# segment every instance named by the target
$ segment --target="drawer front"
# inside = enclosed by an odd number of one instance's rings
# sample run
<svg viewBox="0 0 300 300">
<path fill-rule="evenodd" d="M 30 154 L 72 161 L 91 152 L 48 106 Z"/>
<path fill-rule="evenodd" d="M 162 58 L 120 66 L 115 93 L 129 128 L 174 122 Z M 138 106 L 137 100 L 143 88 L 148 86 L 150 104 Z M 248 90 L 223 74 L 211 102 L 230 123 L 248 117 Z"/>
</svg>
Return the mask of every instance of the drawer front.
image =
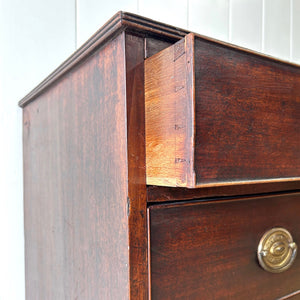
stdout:
<svg viewBox="0 0 300 300">
<path fill-rule="evenodd" d="M 145 60 L 146 151 L 147 183 L 151 185 L 197 187 L 243 183 L 258 183 L 263 182 L 300 180 L 300 136 L 300 68 L 295 66 L 223 44 L 207 40 L 196 35 L 190 34 L 181 41 Z"/>
<path fill-rule="evenodd" d="M 152 299 L 249 299 L 274 300 L 289 294 L 297 293 L 300 289 L 300 254 L 294 261 L 290 268 L 280 273 L 272 273 L 264 270 L 259 264 L 257 257 L 257 250 L 260 240 L 265 232 L 273 228 L 283 227 L 291 233 L 295 243 L 299 246 L 300 242 L 300 193 L 251 198 L 218 202 L 190 202 L 185 204 L 163 205 L 149 207 L 151 295 Z"/>
</svg>

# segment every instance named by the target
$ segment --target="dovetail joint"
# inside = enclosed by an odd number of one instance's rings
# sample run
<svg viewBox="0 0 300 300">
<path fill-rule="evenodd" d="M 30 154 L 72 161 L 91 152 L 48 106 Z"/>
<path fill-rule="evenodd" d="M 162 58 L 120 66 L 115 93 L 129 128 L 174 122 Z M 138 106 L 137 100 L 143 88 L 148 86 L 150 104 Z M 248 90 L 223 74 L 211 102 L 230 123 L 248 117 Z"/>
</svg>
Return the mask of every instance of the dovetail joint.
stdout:
<svg viewBox="0 0 300 300">
<path fill-rule="evenodd" d="M 175 158 L 175 163 L 179 163 L 186 162 L 186 159 L 179 158 Z"/>
</svg>

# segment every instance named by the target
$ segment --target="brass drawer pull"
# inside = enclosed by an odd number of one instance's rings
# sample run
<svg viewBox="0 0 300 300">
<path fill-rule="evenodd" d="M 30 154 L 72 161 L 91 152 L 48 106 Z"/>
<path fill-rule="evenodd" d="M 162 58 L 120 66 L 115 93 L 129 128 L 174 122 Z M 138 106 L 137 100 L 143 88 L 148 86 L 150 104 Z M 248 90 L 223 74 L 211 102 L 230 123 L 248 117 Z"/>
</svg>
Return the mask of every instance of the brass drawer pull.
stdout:
<svg viewBox="0 0 300 300">
<path fill-rule="evenodd" d="M 257 253 L 259 263 L 262 268 L 267 271 L 274 273 L 279 273 L 284 271 L 288 269 L 293 263 L 296 257 L 297 251 L 297 246 L 292 237 L 290 233 L 286 229 L 282 228 L 273 228 L 265 233 L 262 237 L 259 243 Z"/>
</svg>

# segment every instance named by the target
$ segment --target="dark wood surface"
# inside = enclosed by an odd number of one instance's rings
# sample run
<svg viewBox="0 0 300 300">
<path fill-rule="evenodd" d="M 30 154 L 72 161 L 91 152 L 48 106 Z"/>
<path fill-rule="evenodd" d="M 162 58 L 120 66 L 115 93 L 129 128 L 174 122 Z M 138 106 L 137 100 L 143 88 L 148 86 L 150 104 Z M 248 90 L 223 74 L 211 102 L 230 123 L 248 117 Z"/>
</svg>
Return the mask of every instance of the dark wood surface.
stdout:
<svg viewBox="0 0 300 300">
<path fill-rule="evenodd" d="M 63 70 L 57 79 L 43 84 L 24 103 L 24 188 L 26 259 L 26 299 L 148 299 L 148 277 L 147 202 L 145 164 L 144 77 L 144 58 L 146 54 L 160 51 L 164 45 L 168 46 L 169 42 L 155 41 L 154 36 L 148 44 L 142 35 L 129 30 L 118 35 L 91 52 L 87 49 L 86 56 L 70 69 Z"/>
<path fill-rule="evenodd" d="M 223 197 L 243 195 L 253 195 L 271 193 L 277 193 L 283 191 L 300 191 L 300 182 L 294 181 L 289 182 L 275 182 L 260 184 L 246 184 L 234 185 L 211 187 L 190 189 L 190 188 L 173 187 L 153 186 L 147 186 L 147 200 L 149 203 L 162 202 L 179 201 L 183 201 L 195 199 L 210 198 Z"/>
<path fill-rule="evenodd" d="M 184 39 L 146 60 L 145 69 L 147 181 L 149 185 L 196 187 L 235 185 L 250 183 L 278 182 L 299 180 L 300 154 L 300 67 L 278 61 L 224 44 L 208 40 L 193 34 L 188 34 Z"/>
<path fill-rule="evenodd" d="M 200 38 L 195 37 L 195 111 L 196 125 L 195 148 L 195 170 L 198 184 L 209 182 L 260 180 L 275 178 L 281 179 L 299 177 L 300 161 L 300 67 L 293 66 L 277 62 L 211 42 L 205 41 Z"/>
<path fill-rule="evenodd" d="M 144 103 L 144 58 L 157 52 L 183 36 L 186 32 L 173 27 L 131 14 L 120 12 L 110 20 L 76 52 L 19 103 L 24 109 L 24 184 L 26 259 L 26 293 L 28 299 L 148 299 L 147 206 L 146 197 Z"/>
<path fill-rule="evenodd" d="M 264 271 L 258 264 L 256 257 L 257 246 L 262 235 L 268 230 L 274 227 L 283 227 L 290 231 L 295 241 L 299 246 L 300 240 L 299 222 L 300 202 L 300 193 L 287 195 L 250 198 L 239 201 L 208 202 L 204 203 L 196 202 L 190 202 L 185 205 L 180 204 L 156 205 L 149 208 L 150 219 L 151 279 L 151 289 L 152 299 L 249 299 L 274 300 L 299 290 L 300 274 L 300 260 L 298 256 L 290 269 L 282 273 L 275 274 Z"/>
<path fill-rule="evenodd" d="M 145 135 L 144 102 L 144 38 L 130 34 L 126 34 L 125 42 L 126 66 L 127 127 L 128 165 L 128 197 L 129 229 L 129 241 L 130 295 L 129 299 L 148 299 L 148 261 L 147 216 L 146 212 L 147 208 L 146 179 L 145 164 Z"/>
<path fill-rule="evenodd" d="M 84 59 L 90 55 L 95 51 L 122 31 L 126 30 L 127 32 L 131 32 L 142 37 L 157 39 L 166 43 L 174 42 L 185 36 L 188 32 L 188 31 L 143 17 L 131 13 L 119 11 L 109 20 L 88 40 L 75 52 L 34 89 L 19 102 L 19 106 L 23 107 L 30 103 L 46 89 L 77 65 L 81 63 Z M 152 48 L 157 52 L 156 48 Z M 163 48 L 158 49 L 162 50 Z"/>
<path fill-rule="evenodd" d="M 121 34 L 58 82 L 49 90 L 24 108 L 24 184 L 26 268 L 26 299 L 127 299 L 129 294 L 129 260 L 127 195 L 128 167 L 125 85 L 126 81 L 124 53 L 125 34 Z"/>
<path fill-rule="evenodd" d="M 283 300 L 287 299 L 294 300 L 299 300 L 300 298 L 300 290 L 293 292 L 286 295 L 276 300 Z"/>
<path fill-rule="evenodd" d="M 151 57 L 152 56 L 162 50 L 172 45 L 174 42 L 173 43 L 167 40 L 163 40 L 146 36 L 144 40 L 145 46 L 145 58 Z"/>
<path fill-rule="evenodd" d="M 200 199 L 216 197 L 299 190 L 299 182 L 275 182 L 260 184 L 235 185 L 220 187 L 215 183 L 210 187 L 194 189 L 146 186 L 146 165 L 145 122 L 145 70 L 144 59 L 149 57 L 154 60 L 162 55 L 158 52 L 174 43 L 187 34 L 187 31 L 131 14 L 119 12 L 67 60 L 19 103 L 23 108 L 24 184 L 26 299 L 92 299 L 148 299 L 152 290 L 152 299 L 172 299 L 194 297 L 193 291 L 198 291 L 192 276 L 183 280 L 191 279 L 186 286 L 191 290 L 181 294 L 182 273 L 178 272 L 178 280 L 174 276 L 173 260 L 180 257 L 178 266 L 182 265 L 181 251 L 195 251 L 196 243 L 189 248 L 188 232 L 202 232 L 206 228 L 212 232 L 210 239 L 216 237 L 216 243 L 196 244 L 203 248 L 202 254 L 213 249 L 220 251 L 221 260 L 217 270 L 225 281 L 217 284 L 227 284 L 227 267 L 236 270 L 237 265 L 228 254 L 228 234 L 235 240 L 252 226 L 251 236 L 269 222 L 274 223 L 284 202 L 288 205 L 283 209 L 285 216 L 290 216 L 290 221 L 282 224 L 291 228 L 299 208 L 297 201 L 290 196 L 267 198 L 262 197 L 241 202 L 236 199 L 229 203 L 214 202 L 203 204 L 192 202 L 168 205 L 153 205 L 147 211 L 147 205 L 166 201 Z M 195 128 L 186 126 L 188 137 L 179 133 L 187 122 L 194 122 L 193 107 L 185 104 L 185 97 L 194 98 L 194 60 L 186 60 L 196 53 L 193 46 L 194 34 L 189 36 L 165 51 L 173 52 L 172 58 L 166 57 L 164 63 L 167 69 L 176 61 L 176 65 L 166 76 L 174 76 L 174 86 L 163 86 L 170 93 L 176 91 L 178 100 L 168 96 L 176 107 L 175 120 L 165 114 L 161 120 L 170 123 L 178 136 L 170 144 L 176 145 L 175 160 L 169 159 L 171 168 L 167 175 L 178 185 L 195 187 L 198 183 L 194 171 L 187 164 L 194 164 L 194 151 L 197 140 Z M 210 264 L 206 255 L 203 259 L 204 270 L 197 258 L 195 266 L 189 260 L 181 270 L 188 274 L 187 269 L 216 275 L 214 268 L 208 268 L 206 264 Z M 257 57 L 249 50 L 243 53 L 246 59 L 254 57 L 289 70 L 296 68 L 262 56 Z M 287 144 L 287 169 L 299 139 Z M 295 278 L 285 285 L 280 297 L 293 292 Z M 167 164 L 163 162 L 171 152 L 160 146 L 158 153 L 162 158 L 160 168 Z M 288 142 L 300 126 L 296 121 L 294 127 L 284 139 Z M 203 51 L 213 51 L 208 47 L 216 42 L 204 37 L 206 49 L 203 45 Z M 239 53 L 238 47 L 228 48 L 221 43 L 216 43 L 219 48 Z M 239 257 L 242 269 L 247 269 L 250 261 Z M 204 277 L 202 287 L 207 284 L 208 292 L 213 282 Z M 295 85 L 296 109 L 299 102 L 298 85 Z M 285 112 L 290 115 L 291 105 L 286 101 Z M 171 255 L 166 256 L 158 249 L 163 246 Z M 154 134 L 159 127 L 148 121 Z M 261 209 L 267 206 L 272 208 L 263 216 Z M 184 85 L 184 74 L 189 74 L 189 84 Z M 181 247 L 167 250 L 172 243 L 176 243 Z M 201 216 L 199 224 L 191 223 L 197 216 Z M 171 244 L 167 238 L 171 233 L 174 238 Z M 183 159 L 186 153 L 191 157 L 189 161 Z M 151 273 L 153 288 L 148 283 Z M 297 109 L 292 118 L 299 118 Z M 151 255 L 148 247 L 151 234 Z M 241 288 L 239 295 L 249 291 Z M 150 271 L 148 258 L 153 261 Z M 178 230 L 187 232 L 177 236 Z M 171 298 L 167 298 L 173 284 Z M 156 75 L 157 65 L 151 71 Z M 278 131 L 277 137 L 282 137 L 282 132 Z M 197 152 L 197 160 L 203 154 Z M 282 142 L 277 142 L 278 147 L 282 147 Z M 262 154 L 258 154 L 258 163 Z M 175 179 L 179 173 L 180 180 Z M 288 78 L 284 82 L 288 86 Z M 229 288 L 225 293 L 231 293 Z"/>
</svg>

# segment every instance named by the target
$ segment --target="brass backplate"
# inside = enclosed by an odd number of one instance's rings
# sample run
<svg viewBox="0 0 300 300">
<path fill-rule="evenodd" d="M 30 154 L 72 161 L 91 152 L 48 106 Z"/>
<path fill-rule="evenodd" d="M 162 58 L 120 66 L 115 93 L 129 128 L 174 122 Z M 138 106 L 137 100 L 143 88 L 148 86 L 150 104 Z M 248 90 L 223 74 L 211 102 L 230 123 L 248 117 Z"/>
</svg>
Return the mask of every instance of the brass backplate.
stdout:
<svg viewBox="0 0 300 300">
<path fill-rule="evenodd" d="M 262 237 L 259 243 L 257 253 L 259 263 L 264 270 L 274 273 L 282 272 L 288 269 L 293 263 L 296 257 L 297 251 L 297 246 L 292 237 L 290 233 L 286 229 L 282 228 L 274 228 L 267 231 Z"/>
</svg>

